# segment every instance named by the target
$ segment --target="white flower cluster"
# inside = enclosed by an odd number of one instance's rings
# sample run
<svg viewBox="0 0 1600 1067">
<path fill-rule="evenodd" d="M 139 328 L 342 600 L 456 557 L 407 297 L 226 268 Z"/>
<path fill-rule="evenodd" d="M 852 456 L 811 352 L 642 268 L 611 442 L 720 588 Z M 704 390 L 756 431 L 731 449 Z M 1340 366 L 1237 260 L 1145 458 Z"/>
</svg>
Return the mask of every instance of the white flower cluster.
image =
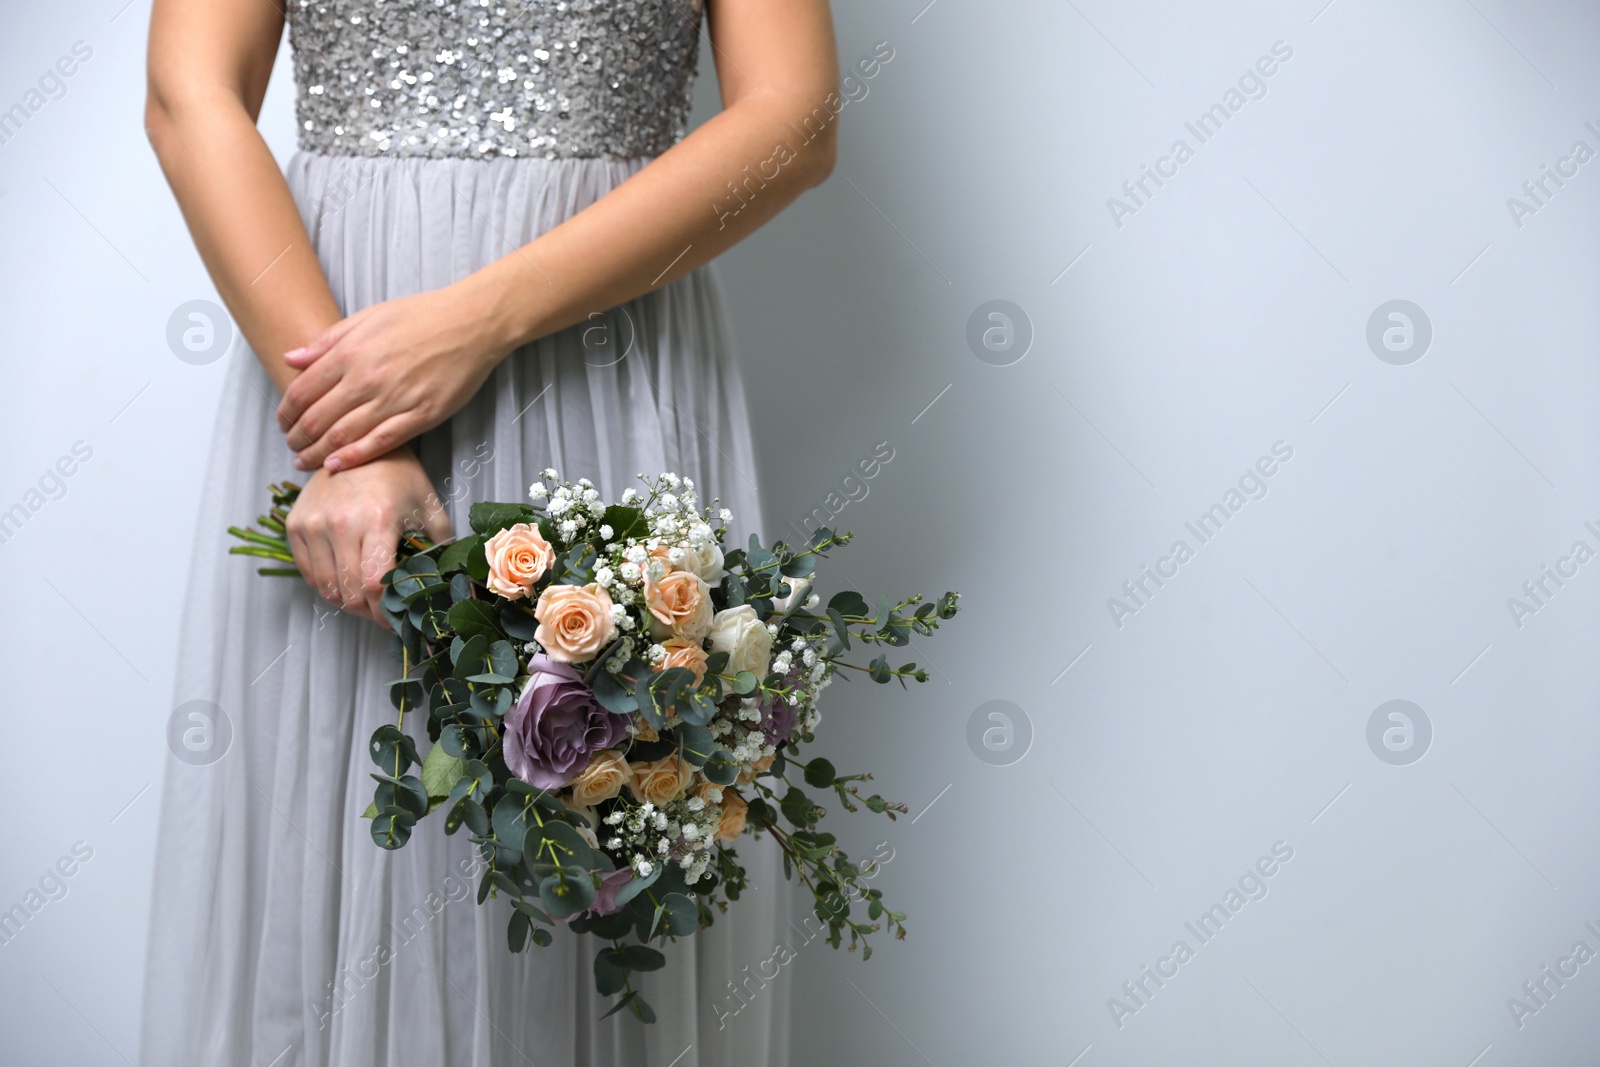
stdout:
<svg viewBox="0 0 1600 1067">
<path fill-rule="evenodd" d="M 569 543 L 584 538 L 592 522 L 605 516 L 606 505 L 589 479 L 581 478 L 575 483 L 560 482 L 554 469 L 547 468 L 540 472 L 542 480 L 534 482 L 529 489 L 529 497 L 537 504 L 542 503 L 547 514 L 553 519 L 560 538 Z M 545 485 L 545 479 L 554 482 L 556 486 L 552 489 Z"/>
<path fill-rule="evenodd" d="M 766 735 L 759 725 L 762 715 L 758 702 L 752 698 L 742 698 L 736 712 L 737 718 L 745 720 L 750 724 L 732 721 L 721 709 L 709 725 L 709 730 L 718 743 L 729 750 L 734 760 L 742 764 L 752 764 L 767 756 L 776 755 L 776 746 L 767 743 Z"/>
<path fill-rule="evenodd" d="M 668 472 L 653 481 L 639 475 L 651 491 L 642 508 L 650 533 L 642 543 L 644 553 L 634 560 L 642 564 L 654 551 L 665 546 L 668 561 L 675 566 L 687 565 L 698 572 L 702 571 L 703 557 L 716 549 L 720 565 L 720 539 L 732 514 L 726 508 L 719 511 L 722 527 L 713 527 L 710 522 L 711 509 L 701 510 L 693 481 Z"/>
<path fill-rule="evenodd" d="M 713 736 L 741 763 L 749 764 L 775 754 L 777 747 L 769 743 L 761 725 L 764 718 L 763 705 L 780 700 L 796 711 L 794 736 L 814 730 L 821 720 L 817 704 L 820 693 L 832 682 L 836 667 L 817 650 L 826 647 L 827 637 L 794 636 L 778 647 L 773 657 L 771 671 L 789 676 L 781 694 L 743 697 L 735 701 L 724 701 L 708 726 Z"/>
<path fill-rule="evenodd" d="M 687 883 L 692 885 L 704 876 L 710 863 L 715 834 L 721 821 L 721 808 L 695 796 L 672 801 L 659 807 L 648 802 L 632 808 L 614 810 L 603 820 L 612 832 L 603 842 L 607 850 L 626 859 L 639 877 L 649 877 L 657 863 L 676 862 L 683 869 Z"/>
<path fill-rule="evenodd" d="M 701 509 L 693 481 L 668 472 L 653 479 L 639 474 L 650 494 L 642 499 L 632 486 L 624 490 L 619 504 L 639 507 L 647 525 L 647 535 L 619 538 L 611 524 L 597 522 L 605 516 L 606 506 L 587 477 L 570 484 L 559 480 L 556 471 L 546 468 L 529 489 L 530 498 L 555 520 L 559 537 L 568 543 L 590 539 L 596 532 L 602 545 L 594 580 L 613 599 L 616 627 L 625 638 L 649 624 L 642 591 L 646 577 L 659 578 L 664 568 L 659 555 L 675 566 L 687 565 L 713 584 L 722 578 L 720 541 L 733 514 L 725 508 L 715 513 L 721 525 L 712 526 L 713 510 Z M 607 664 L 611 671 L 621 667 L 631 656 L 651 649 L 627 638 Z"/>
</svg>

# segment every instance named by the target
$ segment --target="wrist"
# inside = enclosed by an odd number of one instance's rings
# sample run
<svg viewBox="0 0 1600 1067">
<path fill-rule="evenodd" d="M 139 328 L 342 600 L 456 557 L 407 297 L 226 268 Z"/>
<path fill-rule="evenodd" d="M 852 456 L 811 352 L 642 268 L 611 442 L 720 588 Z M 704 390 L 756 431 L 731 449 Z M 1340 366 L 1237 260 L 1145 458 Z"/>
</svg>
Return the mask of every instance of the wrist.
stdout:
<svg viewBox="0 0 1600 1067">
<path fill-rule="evenodd" d="M 548 332 L 542 328 L 540 290 L 547 287 L 537 276 L 533 285 L 526 284 L 531 267 L 525 266 L 521 273 L 510 271 L 503 261 L 487 266 L 456 283 L 470 322 L 479 339 L 478 345 L 488 366 L 492 368 L 512 350 Z"/>
</svg>

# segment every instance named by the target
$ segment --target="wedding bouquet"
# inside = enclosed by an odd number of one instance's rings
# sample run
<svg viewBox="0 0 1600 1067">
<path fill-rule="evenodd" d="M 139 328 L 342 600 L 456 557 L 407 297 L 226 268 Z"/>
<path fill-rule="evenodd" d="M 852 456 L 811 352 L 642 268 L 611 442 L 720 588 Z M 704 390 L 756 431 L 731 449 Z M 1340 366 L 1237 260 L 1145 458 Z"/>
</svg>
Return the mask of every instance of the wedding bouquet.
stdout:
<svg viewBox="0 0 1600 1067">
<path fill-rule="evenodd" d="M 664 967 L 665 957 L 650 943 L 693 934 L 740 897 L 747 879 L 732 844 L 743 834 L 770 834 L 782 851 L 785 876 L 805 884 L 835 949 L 845 936 L 869 958 L 867 936 L 888 923 L 902 939 L 904 915 L 885 906 L 881 891 L 864 884 L 875 864 L 853 862 L 818 825 L 826 812 L 804 787 L 832 793 L 845 810 L 867 809 L 893 818 L 907 807 L 861 791 L 871 774 L 841 774 L 828 759 L 801 755 L 819 723 L 818 698 L 842 668 L 881 682 L 928 679 L 914 663 L 891 666 L 887 651 L 933 631 L 957 612 L 958 594 L 869 602 L 854 590 L 835 593 L 824 606 L 815 590 L 815 561 L 852 536 L 820 528 L 801 547 L 724 544 L 731 512 L 701 505 L 692 481 L 667 472 L 607 504 L 587 478 L 570 484 L 545 469 L 526 503 L 481 502 L 470 507 L 471 534 L 438 545 L 407 535 L 381 597 L 402 671 L 388 687 L 398 715 L 369 741 L 377 786 L 368 815 L 374 842 L 387 850 L 404 846 L 420 820 L 438 811 L 447 835 L 466 829 L 486 863 L 477 898 L 510 898 L 509 947 L 548 946 L 557 923 L 604 940 L 594 963 L 597 990 L 647 1023 L 655 1020 L 631 975 Z M 232 551 L 292 564 L 283 524 L 299 488 L 277 485 L 262 530 L 229 528 L 244 543 Z M 857 644 L 879 652 L 864 666 L 840 658 Z M 412 732 L 425 728 L 431 746 L 422 759 Z M 268 566 L 261 573 L 298 574 L 292 566 Z"/>
</svg>

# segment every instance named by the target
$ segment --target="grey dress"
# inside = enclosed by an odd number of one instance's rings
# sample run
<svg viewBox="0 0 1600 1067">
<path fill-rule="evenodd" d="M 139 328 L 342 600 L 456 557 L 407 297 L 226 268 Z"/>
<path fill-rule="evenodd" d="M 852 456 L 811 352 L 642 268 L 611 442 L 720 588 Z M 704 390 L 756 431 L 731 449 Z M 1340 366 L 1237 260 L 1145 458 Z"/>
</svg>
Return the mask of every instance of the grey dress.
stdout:
<svg viewBox="0 0 1600 1067">
<path fill-rule="evenodd" d="M 485 1067 L 489 1065 L 685 1067 L 785 1065 L 787 976 L 750 980 L 778 942 L 788 900 L 771 841 L 740 845 L 756 889 L 709 930 L 668 948 L 669 967 L 646 978 L 645 993 L 661 1020 L 648 1028 L 625 1013 L 598 1021 L 607 1004 L 592 993 L 593 940 L 559 932 L 551 948 L 508 952 L 503 901 L 476 906 L 473 847 L 429 819 L 397 853 L 377 849 L 361 816 L 373 792 L 366 738 L 393 715 L 384 683 L 397 674 L 385 631 L 333 611 L 299 580 L 258 577 L 250 560 L 225 555 L 224 528 L 259 514 L 269 482 L 296 477 L 273 415 L 276 391 L 247 351 L 230 365 L 208 466 L 180 649 L 176 700 L 214 704 L 216 750 L 170 761 L 164 780 L 141 1045 L 145 1067 L 253 1064 L 259 1067 Z M 521 246 L 606 194 L 682 136 L 700 37 L 700 0 L 289 0 L 301 143 L 287 179 L 340 306 L 346 311 L 445 285 Z M 705 270 L 510 355 L 466 407 L 417 446 L 459 531 L 474 499 L 520 500 L 542 467 L 589 478 L 614 499 L 639 472 L 679 471 L 732 509 L 739 538 L 761 525 L 746 406 L 713 279 Z"/>
</svg>

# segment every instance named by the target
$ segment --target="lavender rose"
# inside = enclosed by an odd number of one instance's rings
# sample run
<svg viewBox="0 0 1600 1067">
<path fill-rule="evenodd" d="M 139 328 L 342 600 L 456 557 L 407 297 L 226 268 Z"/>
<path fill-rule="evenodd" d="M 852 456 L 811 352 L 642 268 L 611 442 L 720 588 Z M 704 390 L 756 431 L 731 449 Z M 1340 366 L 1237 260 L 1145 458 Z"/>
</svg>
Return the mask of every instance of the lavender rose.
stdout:
<svg viewBox="0 0 1600 1067">
<path fill-rule="evenodd" d="M 799 713 L 797 709 L 789 705 L 782 697 L 771 699 L 760 704 L 759 709 L 762 715 L 760 726 L 768 744 L 777 745 L 792 739 L 798 722 Z M 795 684 L 799 676 L 792 674 L 783 681 L 785 686 Z"/>
<path fill-rule="evenodd" d="M 538 653 L 529 660 L 530 681 L 504 720 L 504 756 L 508 769 L 526 783 L 542 789 L 556 789 L 566 785 L 588 765 L 590 754 L 619 744 L 627 735 L 628 716 L 612 715 L 596 702 L 592 691 L 575 668 Z"/>
</svg>

